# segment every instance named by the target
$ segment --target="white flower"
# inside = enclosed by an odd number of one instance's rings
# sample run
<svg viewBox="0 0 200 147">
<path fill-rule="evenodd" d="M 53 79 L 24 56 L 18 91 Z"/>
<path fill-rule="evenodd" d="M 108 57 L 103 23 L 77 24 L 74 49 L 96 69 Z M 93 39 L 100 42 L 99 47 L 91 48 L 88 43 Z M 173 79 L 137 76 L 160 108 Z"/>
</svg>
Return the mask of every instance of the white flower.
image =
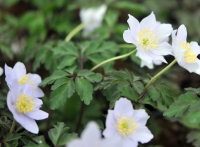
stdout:
<svg viewBox="0 0 200 147">
<path fill-rule="evenodd" d="M 43 103 L 41 100 L 36 97 L 33 96 L 32 87 L 31 85 L 26 84 L 25 86 L 21 86 L 19 85 L 17 80 L 13 80 L 11 85 L 10 86 L 10 91 L 8 92 L 7 99 L 7 104 L 9 109 L 12 113 L 15 120 L 23 127 L 27 130 L 35 134 L 37 134 L 39 130 L 35 120 L 39 120 L 44 119 L 48 117 L 48 113 L 47 113 L 43 111 L 39 110 L 41 106 Z"/>
<path fill-rule="evenodd" d="M 84 131 L 82 132 L 81 137 L 80 139 L 75 139 L 70 142 L 69 143 L 67 147 L 121 147 L 117 139 L 116 141 L 114 138 L 110 139 L 102 139 L 101 136 L 101 132 L 98 126 L 95 122 L 90 122 L 86 127 Z"/>
<path fill-rule="evenodd" d="M 153 137 L 152 133 L 149 130 L 145 125 L 146 125 L 147 120 L 149 117 L 145 110 L 134 110 L 130 101 L 125 98 L 121 98 L 116 102 L 114 110 L 108 110 L 108 113 L 106 121 L 106 128 L 102 134 L 106 137 L 104 138 L 109 138 L 116 137 L 123 144 L 122 147 L 136 147 L 138 146 L 138 142 L 145 143 L 149 142 Z"/>
<path fill-rule="evenodd" d="M 140 66 L 142 67 L 147 66 L 149 69 L 153 69 L 154 67 L 154 65 L 161 65 L 162 63 L 162 61 L 157 60 L 153 61 L 155 60 L 152 60 L 152 63 L 146 63 L 145 61 L 141 60 L 141 65 Z"/>
<path fill-rule="evenodd" d="M 0 66 L 0 77 L 3 73 L 3 70 Z"/>
<path fill-rule="evenodd" d="M 20 62 L 17 62 L 12 69 L 10 66 L 9 68 L 6 64 L 5 67 L 5 73 L 6 77 L 5 79 L 10 89 L 11 83 L 12 85 L 13 80 L 17 80 L 19 84 L 19 85 L 24 86 L 26 84 L 28 84 L 32 86 L 33 96 L 38 97 L 43 97 L 44 95 L 43 91 L 37 86 L 41 83 L 41 77 L 37 74 L 29 74 L 31 73 L 26 74 L 26 69 L 24 64 Z"/>
<path fill-rule="evenodd" d="M 197 42 L 193 42 L 189 43 L 187 41 L 187 31 L 185 25 L 181 25 L 178 29 L 178 31 L 176 30 L 175 29 L 172 33 L 172 45 L 174 53 L 174 55 L 179 65 L 184 68 L 190 72 L 194 72 L 198 74 L 199 74 L 200 66 L 200 61 L 197 57 L 198 54 L 200 54 L 200 48 Z"/>
<path fill-rule="evenodd" d="M 166 42 L 167 39 L 170 35 L 172 31 L 172 26 L 169 24 L 160 24 L 156 22 L 156 19 L 154 14 L 153 11 L 150 15 L 145 18 L 139 23 L 139 21 L 135 18 L 129 14 L 129 18 L 127 22 L 128 22 L 130 29 L 124 31 L 123 36 L 124 40 L 128 43 L 130 43 L 135 44 L 137 48 L 137 53 L 135 54 L 145 62 L 150 64 L 154 61 L 161 61 L 167 63 L 163 56 L 166 55 L 172 54 L 172 48 L 170 44 Z"/>
<path fill-rule="evenodd" d="M 82 23 L 86 23 L 87 25 L 84 27 L 83 34 L 84 37 L 87 37 L 92 31 L 101 26 L 101 23 L 103 19 L 103 17 L 106 11 L 107 7 L 106 5 L 103 5 L 98 8 L 95 8 L 81 9 L 80 14 L 80 16 Z"/>
</svg>

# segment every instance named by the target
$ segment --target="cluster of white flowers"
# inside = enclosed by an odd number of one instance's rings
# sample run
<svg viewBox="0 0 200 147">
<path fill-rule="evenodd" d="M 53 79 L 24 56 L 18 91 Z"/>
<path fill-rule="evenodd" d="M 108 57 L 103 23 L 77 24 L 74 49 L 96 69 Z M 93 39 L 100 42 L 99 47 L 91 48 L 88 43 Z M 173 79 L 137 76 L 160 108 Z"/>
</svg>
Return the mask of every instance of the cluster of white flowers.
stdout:
<svg viewBox="0 0 200 147">
<path fill-rule="evenodd" d="M 37 134 L 39 130 L 35 120 L 39 120 L 44 119 L 48 117 L 48 113 L 44 112 L 45 111 L 40 110 L 40 108 L 43 103 L 39 98 L 44 96 L 44 95 L 43 91 L 37 86 L 41 83 L 41 78 L 39 75 L 35 74 L 26 74 L 26 69 L 23 63 L 19 62 L 17 62 L 13 68 L 9 67 L 5 64 L 5 73 L 6 77 L 5 79 L 9 88 L 10 91 L 8 92 L 7 99 L 7 104 L 9 109 L 12 113 L 15 120 L 23 127 L 27 130 L 35 134 Z"/>
<path fill-rule="evenodd" d="M 152 69 L 154 64 L 159 66 L 162 62 L 167 63 L 163 56 L 168 55 L 173 55 L 176 59 L 179 65 L 184 68 L 190 72 L 194 72 L 200 74 L 200 63 L 198 58 L 197 57 L 198 54 L 200 54 L 200 49 L 199 45 L 195 42 L 188 43 L 186 40 L 187 36 L 186 26 L 182 25 L 178 28 L 178 31 L 176 30 L 173 31 L 172 26 L 169 24 L 165 24 L 157 23 L 155 16 L 152 11 L 150 15 L 145 18 L 139 23 L 137 19 L 130 15 L 129 16 L 128 22 L 130 29 L 124 31 L 123 37 L 126 42 L 134 44 L 137 48 L 137 52 L 136 56 L 137 56 L 142 60 L 141 65 L 141 67 L 146 66 Z M 172 46 L 167 42 L 168 38 L 172 33 Z"/>
<path fill-rule="evenodd" d="M 136 147 L 138 146 L 138 142 L 145 143 L 149 142 L 153 137 L 152 133 L 149 130 L 146 126 L 145 126 L 149 117 L 147 113 L 143 109 L 139 110 L 134 110 L 131 103 L 132 102 L 125 98 L 121 98 L 116 102 L 114 110 L 108 110 L 108 113 L 106 121 L 106 128 L 103 132 L 103 137 L 104 135 L 105 139 L 101 139 L 100 130 L 99 130 L 97 125 L 93 122 L 88 124 L 88 125 L 81 135 L 81 139 L 77 139 L 73 140 L 69 143 L 67 147 L 100 147 Z"/>
</svg>

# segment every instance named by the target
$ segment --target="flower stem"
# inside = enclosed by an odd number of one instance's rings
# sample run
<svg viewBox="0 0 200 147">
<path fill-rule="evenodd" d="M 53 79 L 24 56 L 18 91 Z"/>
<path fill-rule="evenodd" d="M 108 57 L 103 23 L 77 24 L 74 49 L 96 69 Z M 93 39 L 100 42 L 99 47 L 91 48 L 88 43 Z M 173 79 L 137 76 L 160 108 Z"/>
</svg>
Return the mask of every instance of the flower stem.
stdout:
<svg viewBox="0 0 200 147">
<path fill-rule="evenodd" d="M 131 49 L 135 47 L 135 45 L 131 44 L 119 44 L 118 47 L 120 48 L 124 48 Z"/>
<path fill-rule="evenodd" d="M 93 71 L 102 65 L 103 65 L 109 62 L 123 58 L 124 58 L 131 55 L 132 54 L 136 52 L 136 49 L 126 54 L 119 56 L 108 59 L 100 63 L 93 67 L 90 71 Z"/>
<path fill-rule="evenodd" d="M 156 79 L 170 68 L 176 63 L 176 59 L 174 59 L 170 64 L 158 73 L 152 78 L 151 79 L 146 85 L 144 88 L 144 92 Z"/>
<path fill-rule="evenodd" d="M 11 134 L 14 130 L 14 126 L 15 128 L 16 122 L 14 118 L 12 124 L 10 131 Z"/>
<path fill-rule="evenodd" d="M 80 24 L 75 28 L 71 31 L 65 39 L 66 42 L 69 42 L 73 37 L 74 36 L 85 27 L 88 23 L 82 23 Z"/>
</svg>

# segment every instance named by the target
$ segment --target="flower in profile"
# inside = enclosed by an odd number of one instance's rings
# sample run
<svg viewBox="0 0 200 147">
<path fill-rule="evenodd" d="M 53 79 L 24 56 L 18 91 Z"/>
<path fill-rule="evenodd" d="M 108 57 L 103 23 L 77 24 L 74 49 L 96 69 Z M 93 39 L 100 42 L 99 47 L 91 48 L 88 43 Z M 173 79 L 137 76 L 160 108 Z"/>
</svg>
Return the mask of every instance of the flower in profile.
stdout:
<svg viewBox="0 0 200 147">
<path fill-rule="evenodd" d="M 130 29 L 124 31 L 123 36 L 124 40 L 128 43 L 131 43 L 137 46 L 137 51 L 136 56 L 137 56 L 146 63 L 151 64 L 152 64 L 153 60 L 156 61 L 161 61 L 165 63 L 167 63 L 163 56 L 172 54 L 172 48 L 170 44 L 166 41 L 169 36 L 170 36 L 173 29 L 172 28 L 171 24 L 161 24 L 157 22 L 154 14 L 153 11 L 150 15 L 145 18 L 139 23 L 139 21 L 135 18 L 129 14 L 129 18 L 127 22 L 128 22 Z"/>
<path fill-rule="evenodd" d="M 44 119 L 48 117 L 48 113 L 44 112 L 45 111 L 40 110 L 40 108 L 43 103 L 41 100 L 36 97 L 33 96 L 32 86 L 28 84 L 21 86 L 19 85 L 17 80 L 13 80 L 11 85 L 10 86 L 10 91 L 8 92 L 7 99 L 7 105 L 9 109 L 12 113 L 15 120 L 23 127 L 27 130 L 37 135 L 39 130 L 35 120 L 40 120 Z"/>
<path fill-rule="evenodd" d="M 98 8 L 94 8 L 82 9 L 80 11 L 80 16 L 82 23 L 86 23 L 86 26 L 84 27 L 83 34 L 84 37 L 88 37 L 89 34 L 97 28 L 101 26 L 102 21 L 107 8 L 107 6 L 105 5 L 103 5 Z"/>
<path fill-rule="evenodd" d="M 155 60 L 152 60 L 152 63 L 146 63 L 145 61 L 141 60 L 141 65 L 140 66 L 142 67 L 147 66 L 149 69 L 153 69 L 154 67 L 154 65 L 161 65 L 162 63 L 162 61 L 157 60 L 153 61 Z"/>
<path fill-rule="evenodd" d="M 117 139 L 116 141 L 114 138 L 110 139 L 102 139 L 101 136 L 101 132 L 98 126 L 95 122 L 89 122 L 84 131 L 82 132 L 81 137 L 80 139 L 75 139 L 68 143 L 67 147 L 121 147 Z"/>
<path fill-rule="evenodd" d="M 41 77 L 37 74 L 29 74 L 31 73 L 26 74 L 26 68 L 24 64 L 20 62 L 17 62 L 14 66 L 13 68 L 9 67 L 10 66 L 5 65 L 5 73 L 6 77 L 5 79 L 10 89 L 11 83 L 12 85 L 13 80 L 17 80 L 19 85 L 21 86 L 25 86 L 23 85 L 27 84 L 31 85 L 33 93 L 34 96 L 37 97 L 43 97 L 44 95 L 43 91 L 37 86 L 41 83 Z"/>
<path fill-rule="evenodd" d="M 192 43 L 187 42 L 187 31 L 185 25 L 181 25 L 178 29 L 179 30 L 174 30 L 172 33 L 172 44 L 174 55 L 179 65 L 184 68 L 190 72 L 194 72 L 198 74 L 199 74 L 200 66 L 200 61 L 197 57 L 200 53 L 200 48 L 197 42 L 190 42 Z"/>
<path fill-rule="evenodd" d="M 0 66 L 0 77 L 3 73 L 3 70 Z"/>
<path fill-rule="evenodd" d="M 149 142 L 153 137 L 152 133 L 149 130 L 145 125 L 149 117 L 145 110 L 134 110 L 130 101 L 125 98 L 121 98 L 116 102 L 114 110 L 108 110 L 108 114 L 106 120 L 106 128 L 103 133 L 104 137 L 106 138 L 110 138 L 114 137 L 121 142 L 122 142 L 122 147 L 136 147 L 138 146 L 138 142 L 145 143 Z"/>
</svg>

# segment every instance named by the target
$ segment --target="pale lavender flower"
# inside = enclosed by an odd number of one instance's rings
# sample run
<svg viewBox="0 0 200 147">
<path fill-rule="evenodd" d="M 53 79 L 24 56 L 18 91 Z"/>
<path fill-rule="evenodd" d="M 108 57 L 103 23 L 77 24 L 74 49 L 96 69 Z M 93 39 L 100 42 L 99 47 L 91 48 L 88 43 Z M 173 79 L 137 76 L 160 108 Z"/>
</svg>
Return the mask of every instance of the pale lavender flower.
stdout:
<svg viewBox="0 0 200 147">
<path fill-rule="evenodd" d="M 18 82 L 17 80 L 13 80 L 11 85 L 10 86 L 10 91 L 8 92 L 7 99 L 7 105 L 9 109 L 12 113 L 15 120 L 24 128 L 32 133 L 37 134 L 39 130 L 35 120 L 40 120 L 44 119 L 48 117 L 48 113 L 44 112 L 45 111 L 40 110 L 40 108 L 43 103 L 41 100 L 36 97 L 33 96 L 32 86 L 28 84 L 27 84 L 23 86 L 19 86 Z"/>
<path fill-rule="evenodd" d="M 190 72 L 194 72 L 198 74 L 200 74 L 200 61 L 197 57 L 200 53 L 200 47 L 197 42 L 190 42 L 192 43 L 187 42 L 187 31 L 185 25 L 181 25 L 178 29 L 179 30 L 174 30 L 172 33 L 172 45 L 174 53 L 174 55 L 179 65 L 184 68 Z"/>
<path fill-rule="evenodd" d="M 26 68 L 24 64 L 20 62 L 17 62 L 14 66 L 13 68 L 9 67 L 10 66 L 5 65 L 5 73 L 6 77 L 5 79 L 7 83 L 7 84 L 11 90 L 11 88 L 10 87 L 13 81 L 13 80 L 17 80 L 19 85 L 22 86 L 26 84 L 28 84 L 32 86 L 33 96 L 36 97 L 43 97 L 44 95 L 43 91 L 37 86 L 41 83 L 41 77 L 37 74 L 32 74 L 30 73 L 26 74 Z"/>
<path fill-rule="evenodd" d="M 3 70 L 0 66 L 0 77 L 3 73 Z"/>
<path fill-rule="evenodd" d="M 93 31 L 97 28 L 101 26 L 102 21 L 107 8 L 107 6 L 105 5 L 103 5 L 97 8 L 93 8 L 81 9 L 80 12 L 80 16 L 82 23 L 86 23 L 87 25 L 84 27 L 83 32 L 83 36 L 86 37 Z"/>
<path fill-rule="evenodd" d="M 149 68 L 149 69 L 153 69 L 154 67 L 154 65 L 161 65 L 162 63 L 162 61 L 157 60 L 153 61 L 155 60 L 152 60 L 152 63 L 146 63 L 145 61 L 141 60 L 141 64 L 140 67 L 144 67 L 145 66 Z"/>
<path fill-rule="evenodd" d="M 138 146 L 138 142 L 145 143 L 149 142 L 153 137 L 152 133 L 149 130 L 145 125 L 149 117 L 147 113 L 142 109 L 138 110 L 134 110 L 130 101 L 125 98 L 121 98 L 116 102 L 114 110 L 108 110 L 108 114 L 106 120 L 106 128 L 103 133 L 104 137 L 108 139 L 114 137 L 122 143 L 122 147 L 136 147 Z"/>
<path fill-rule="evenodd" d="M 150 15 L 145 18 L 139 23 L 139 21 L 135 18 L 129 14 L 129 18 L 127 22 L 128 22 L 130 29 L 124 31 L 123 36 L 124 40 L 128 43 L 132 43 L 132 44 L 136 45 L 137 52 L 136 54 L 139 58 L 145 62 L 150 64 L 154 61 L 161 61 L 165 63 L 167 63 L 163 56 L 172 54 L 172 49 L 171 45 L 167 42 L 167 38 L 171 35 L 172 29 L 173 31 L 171 24 L 160 24 L 156 22 L 156 19 L 154 14 L 153 11 Z"/>
<path fill-rule="evenodd" d="M 84 131 L 82 132 L 81 137 L 80 139 L 75 139 L 68 143 L 67 147 L 121 147 L 120 143 L 118 142 L 119 141 L 114 139 L 116 138 L 106 139 L 102 139 L 101 134 L 101 132 L 98 126 L 95 122 L 90 122 L 86 127 Z"/>
</svg>

